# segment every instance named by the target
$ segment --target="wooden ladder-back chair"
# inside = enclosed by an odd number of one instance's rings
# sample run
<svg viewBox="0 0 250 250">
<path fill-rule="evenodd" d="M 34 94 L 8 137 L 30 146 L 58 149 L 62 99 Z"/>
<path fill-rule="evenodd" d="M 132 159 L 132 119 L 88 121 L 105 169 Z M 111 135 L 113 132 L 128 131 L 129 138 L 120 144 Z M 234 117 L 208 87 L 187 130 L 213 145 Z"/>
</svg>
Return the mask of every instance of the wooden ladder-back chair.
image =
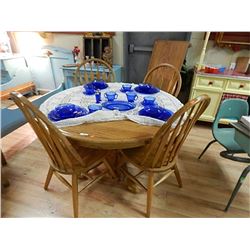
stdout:
<svg viewBox="0 0 250 250">
<path fill-rule="evenodd" d="M 162 182 L 169 176 L 174 173 L 177 179 L 179 186 L 182 187 L 182 181 L 177 166 L 177 160 L 180 149 L 194 124 L 210 103 L 210 98 L 206 95 L 201 95 L 187 103 L 172 116 L 158 131 L 150 143 L 145 146 L 137 148 L 121 150 L 121 152 L 123 159 L 120 164 L 121 172 L 131 181 L 147 191 L 147 207 L 146 216 L 150 217 L 151 206 L 152 202 L 153 188 Z M 127 168 L 125 162 L 131 164 L 139 169 L 139 171 L 136 175 L 130 173 Z M 137 178 L 144 172 L 148 173 L 147 177 L 148 181 L 147 187 Z M 165 174 L 158 181 L 154 182 L 154 175 L 158 173 Z"/>
<path fill-rule="evenodd" d="M 102 79 L 106 82 L 115 82 L 116 80 L 115 75 L 111 66 L 103 60 L 96 58 L 93 58 L 85 60 L 80 64 L 79 64 L 75 72 L 74 80 L 74 84 L 77 85 L 82 85 L 90 82 L 94 80 L 98 80 Z M 83 71 L 80 70 L 83 69 Z"/>
<path fill-rule="evenodd" d="M 182 83 L 182 79 L 179 70 L 174 66 L 170 64 L 166 63 L 162 63 L 158 65 L 149 70 L 144 78 L 143 82 L 146 83 L 150 83 L 164 91 L 165 91 L 177 97 L 179 93 L 181 88 Z"/>
<path fill-rule="evenodd" d="M 43 113 L 26 98 L 19 93 L 13 91 L 11 94 L 12 99 L 24 114 L 27 120 L 30 124 L 44 147 L 49 157 L 49 164 L 50 166 L 45 183 L 44 189 L 47 190 L 53 174 L 64 184 L 72 190 L 73 203 L 74 217 L 78 217 L 78 177 L 82 176 L 89 180 L 87 184 L 80 190 L 80 192 L 90 186 L 95 182 L 103 177 L 109 171 L 114 176 L 113 172 L 105 158 L 108 151 L 95 150 L 84 148 L 74 148 L 67 138 L 62 134 L 58 128 L 51 123 Z M 89 173 L 90 171 L 101 164 L 103 161 L 108 168 L 98 176 L 92 177 Z M 72 175 L 72 184 L 69 183 L 62 175 Z"/>
</svg>

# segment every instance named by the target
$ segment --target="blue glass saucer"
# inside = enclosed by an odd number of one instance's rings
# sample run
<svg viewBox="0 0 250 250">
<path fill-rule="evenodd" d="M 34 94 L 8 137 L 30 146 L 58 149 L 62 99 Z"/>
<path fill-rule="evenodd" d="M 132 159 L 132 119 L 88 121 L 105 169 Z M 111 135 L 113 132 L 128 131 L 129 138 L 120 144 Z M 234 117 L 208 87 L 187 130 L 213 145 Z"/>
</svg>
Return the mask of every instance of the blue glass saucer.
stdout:
<svg viewBox="0 0 250 250">
<path fill-rule="evenodd" d="M 110 102 L 106 102 L 102 104 L 104 108 L 112 110 L 126 111 L 131 109 L 135 108 L 136 104 L 124 101 L 114 101 Z"/>
<path fill-rule="evenodd" d="M 157 102 L 155 102 L 152 104 L 145 103 L 143 100 L 140 104 L 142 104 L 144 106 L 153 106 L 158 107 L 158 106 Z"/>
<path fill-rule="evenodd" d="M 159 92 L 161 90 L 155 87 L 150 84 L 144 83 L 146 84 L 140 84 L 136 87 L 133 89 L 137 92 L 143 94 L 154 94 Z"/>
<path fill-rule="evenodd" d="M 173 114 L 173 112 L 171 110 L 165 109 L 159 106 L 146 106 L 137 113 L 142 116 L 146 116 L 157 119 L 164 121 L 167 121 Z"/>
</svg>

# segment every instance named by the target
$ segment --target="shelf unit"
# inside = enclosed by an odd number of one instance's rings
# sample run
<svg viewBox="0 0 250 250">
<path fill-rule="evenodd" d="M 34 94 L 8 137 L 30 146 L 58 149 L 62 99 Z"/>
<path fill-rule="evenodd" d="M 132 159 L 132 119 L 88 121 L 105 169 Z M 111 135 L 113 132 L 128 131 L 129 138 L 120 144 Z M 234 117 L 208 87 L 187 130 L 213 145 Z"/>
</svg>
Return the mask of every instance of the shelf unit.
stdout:
<svg viewBox="0 0 250 250">
<path fill-rule="evenodd" d="M 106 36 L 98 35 L 84 35 L 83 38 L 83 58 L 86 59 L 86 56 L 90 58 L 92 57 L 96 58 L 103 59 L 103 54 L 105 53 L 104 49 L 108 46 L 111 50 L 112 52 L 113 48 L 112 39 L 112 35 L 104 35 Z"/>
</svg>

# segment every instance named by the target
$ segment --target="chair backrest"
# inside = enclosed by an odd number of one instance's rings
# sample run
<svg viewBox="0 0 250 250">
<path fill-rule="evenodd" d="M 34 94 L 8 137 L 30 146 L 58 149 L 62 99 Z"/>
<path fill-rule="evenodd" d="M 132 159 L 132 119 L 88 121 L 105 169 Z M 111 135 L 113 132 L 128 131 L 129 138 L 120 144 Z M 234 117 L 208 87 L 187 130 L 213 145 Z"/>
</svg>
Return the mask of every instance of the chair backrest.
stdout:
<svg viewBox="0 0 250 250">
<path fill-rule="evenodd" d="M 43 145 L 52 163 L 52 167 L 60 171 L 65 172 L 72 172 L 72 171 L 76 165 L 83 165 L 82 159 L 76 151 L 72 146 L 66 137 L 60 132 L 58 128 L 51 123 L 43 113 L 26 98 L 17 92 L 12 92 L 11 97 L 16 104 L 24 114 L 27 120 L 30 124 L 35 132 L 37 136 Z"/>
<path fill-rule="evenodd" d="M 213 131 L 218 129 L 218 125 L 220 121 L 220 119 L 227 119 L 238 120 L 244 115 L 248 115 L 248 112 L 249 108 L 248 103 L 246 100 L 234 98 L 230 98 L 232 99 L 226 99 L 222 101 L 218 109 L 215 119 L 213 123 Z"/>
<path fill-rule="evenodd" d="M 150 144 L 146 147 L 145 156 L 143 160 L 142 165 L 147 168 L 159 168 L 167 165 L 175 160 L 181 147 L 189 133 L 191 129 L 200 116 L 206 109 L 210 102 L 210 98 L 206 95 L 202 95 L 193 99 L 188 102 L 171 117 L 169 119 L 160 129 L 155 136 Z"/>
<path fill-rule="evenodd" d="M 75 72 L 74 83 L 76 85 L 82 85 L 90 82 L 96 79 L 98 80 L 102 79 L 106 82 L 115 82 L 116 80 L 115 75 L 111 66 L 103 60 L 96 58 L 92 58 L 84 61 L 80 64 L 78 66 Z"/>
<path fill-rule="evenodd" d="M 164 91 L 165 91 L 177 97 L 179 93 L 181 88 L 182 83 L 182 79 L 179 70 L 174 66 L 170 64 L 166 63 L 162 63 L 158 65 L 149 70 L 144 78 L 143 82 L 146 83 L 150 83 Z"/>
</svg>

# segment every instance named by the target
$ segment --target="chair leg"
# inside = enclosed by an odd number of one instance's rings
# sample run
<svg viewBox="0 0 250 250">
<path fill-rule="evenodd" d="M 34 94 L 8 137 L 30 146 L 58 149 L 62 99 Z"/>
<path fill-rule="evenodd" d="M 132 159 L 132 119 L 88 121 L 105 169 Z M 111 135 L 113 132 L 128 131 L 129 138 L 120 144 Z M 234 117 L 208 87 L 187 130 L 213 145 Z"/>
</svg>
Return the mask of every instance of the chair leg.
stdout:
<svg viewBox="0 0 250 250">
<path fill-rule="evenodd" d="M 180 188 L 182 187 L 182 182 L 181 178 L 177 165 L 175 165 L 174 168 L 174 173 L 175 175 Z"/>
<path fill-rule="evenodd" d="M 220 154 L 220 156 L 224 157 L 224 158 L 239 162 L 250 163 L 250 158 L 248 157 L 244 157 L 234 156 L 234 154 L 241 153 L 246 153 L 243 151 L 236 151 L 224 150 L 226 151 L 221 151 Z"/>
<path fill-rule="evenodd" d="M 210 146 L 212 144 L 217 141 L 215 140 L 213 140 L 209 142 L 202 152 L 198 158 L 199 160 L 202 156 Z"/>
<path fill-rule="evenodd" d="M 74 217 L 77 218 L 78 218 L 78 176 L 76 174 L 72 174 L 72 193 L 73 205 Z"/>
<path fill-rule="evenodd" d="M 149 219 L 151 212 L 152 201 L 153 191 L 154 177 L 154 173 L 150 172 L 149 171 L 148 178 L 147 194 L 147 206 L 146 217 L 148 217 Z"/>
<path fill-rule="evenodd" d="M 52 167 L 50 167 L 48 172 L 46 180 L 44 185 L 44 189 L 47 190 L 52 177 L 54 171 Z"/>
<path fill-rule="evenodd" d="M 250 165 L 246 167 L 243 171 L 233 191 L 226 207 L 224 211 L 226 212 L 229 208 L 232 202 L 240 188 L 243 182 L 247 175 L 250 171 Z"/>
</svg>

